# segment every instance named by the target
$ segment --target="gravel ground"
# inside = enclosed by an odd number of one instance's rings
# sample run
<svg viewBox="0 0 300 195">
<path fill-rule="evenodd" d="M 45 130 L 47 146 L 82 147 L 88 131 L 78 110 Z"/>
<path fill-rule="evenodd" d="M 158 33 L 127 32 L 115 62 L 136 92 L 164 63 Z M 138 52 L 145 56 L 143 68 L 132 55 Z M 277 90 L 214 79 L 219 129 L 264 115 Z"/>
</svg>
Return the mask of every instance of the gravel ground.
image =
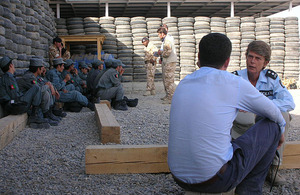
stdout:
<svg viewBox="0 0 300 195">
<path fill-rule="evenodd" d="M 85 148 L 89 145 L 100 145 L 98 130 L 96 125 L 94 113 L 84 108 L 80 113 L 68 113 L 67 117 L 63 119 L 59 126 L 41 130 L 26 128 L 7 146 L 0 153 L 0 194 L 144 194 L 184 194 L 183 190 L 175 184 L 170 174 L 132 174 L 98 175 L 85 175 Z M 139 105 L 135 108 L 130 108 L 126 112 L 112 110 L 121 126 L 121 144 L 135 145 L 150 144 L 167 144 L 168 138 L 168 128 L 170 105 L 162 105 L 160 99 L 164 94 L 159 94 L 155 96 L 146 97 L 142 96 L 142 90 L 126 95 L 130 98 L 139 97 Z M 272 193 L 269 193 L 270 185 L 265 182 L 264 189 L 264 194 L 280 194 L 289 195 L 300 194 L 300 169 L 278 171 L 287 178 L 287 184 L 279 187 L 273 187 Z M 292 112 L 293 119 L 288 140 L 300 140 L 300 109 Z M 300 100 L 300 90 L 294 90 L 292 94 Z"/>
</svg>

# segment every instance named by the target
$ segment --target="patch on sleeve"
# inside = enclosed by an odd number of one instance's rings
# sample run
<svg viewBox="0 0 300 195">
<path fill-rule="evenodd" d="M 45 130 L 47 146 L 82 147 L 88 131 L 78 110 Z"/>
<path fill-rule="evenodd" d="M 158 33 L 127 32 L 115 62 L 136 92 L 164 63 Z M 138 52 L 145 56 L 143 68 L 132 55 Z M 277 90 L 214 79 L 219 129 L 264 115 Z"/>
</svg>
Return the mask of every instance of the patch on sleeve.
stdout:
<svg viewBox="0 0 300 195">
<path fill-rule="evenodd" d="M 233 71 L 235 72 L 230 72 L 233 74 L 239 76 L 237 71 Z"/>
<path fill-rule="evenodd" d="M 280 79 L 279 82 L 280 84 L 284 89 L 285 87 L 282 83 Z"/>
<path fill-rule="evenodd" d="M 274 81 L 278 76 L 278 74 L 272 70 L 268 69 L 265 75 L 267 77 L 269 77 L 273 79 Z"/>
<path fill-rule="evenodd" d="M 118 74 L 116 74 L 115 77 L 118 78 Z"/>
<path fill-rule="evenodd" d="M 38 81 L 34 80 L 33 79 L 32 84 L 37 84 L 37 82 Z"/>
</svg>

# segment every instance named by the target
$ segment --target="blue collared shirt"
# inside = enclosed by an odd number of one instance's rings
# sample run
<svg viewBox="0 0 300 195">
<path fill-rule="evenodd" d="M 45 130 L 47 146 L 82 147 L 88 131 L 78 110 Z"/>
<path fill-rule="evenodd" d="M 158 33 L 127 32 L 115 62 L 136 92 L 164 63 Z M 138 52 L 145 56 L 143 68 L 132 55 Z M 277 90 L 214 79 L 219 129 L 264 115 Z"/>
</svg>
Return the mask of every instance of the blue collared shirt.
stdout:
<svg viewBox="0 0 300 195">
<path fill-rule="evenodd" d="M 273 71 L 268 69 L 265 69 L 260 72 L 259 78 L 257 82 L 255 87 L 263 94 L 267 97 L 283 112 L 294 110 L 295 106 L 295 104 L 292 96 L 289 92 L 282 84 L 280 79 L 277 74 Z M 236 71 L 239 76 L 250 82 L 248 78 L 247 69 L 243 69 L 243 70 Z"/>
<path fill-rule="evenodd" d="M 219 169 L 232 158 L 233 154 L 230 131 L 232 127 L 232 124 L 237 115 L 239 109 L 254 113 L 268 118 L 279 124 L 282 132 L 284 132 L 285 121 L 279 109 L 275 105 L 248 82 L 240 77 L 232 74 L 228 72 L 208 67 L 203 67 L 184 78 L 177 87 L 172 100 L 170 115 L 169 140 L 168 147 L 168 164 L 171 171 L 177 178 L 187 183 L 197 183 L 205 181 L 214 176 Z"/>
</svg>

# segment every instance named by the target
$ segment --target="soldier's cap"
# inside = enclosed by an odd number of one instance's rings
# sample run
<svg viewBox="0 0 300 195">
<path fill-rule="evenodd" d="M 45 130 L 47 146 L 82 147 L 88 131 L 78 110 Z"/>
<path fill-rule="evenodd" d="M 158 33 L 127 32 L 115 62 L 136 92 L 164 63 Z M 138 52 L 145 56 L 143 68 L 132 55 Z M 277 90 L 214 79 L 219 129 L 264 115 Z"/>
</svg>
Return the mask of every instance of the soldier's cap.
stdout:
<svg viewBox="0 0 300 195">
<path fill-rule="evenodd" d="M 11 64 L 12 59 L 10 57 L 6 56 L 4 56 L 4 57 L 0 59 L 0 68 L 2 68 L 9 64 L 10 62 Z"/>
<path fill-rule="evenodd" d="M 44 67 L 49 68 L 50 67 L 49 63 L 48 63 L 44 61 L 43 62 Z"/>
<path fill-rule="evenodd" d="M 144 37 L 142 40 L 142 43 L 146 42 L 144 41 L 149 41 L 149 38 L 148 37 Z"/>
<path fill-rule="evenodd" d="M 105 62 L 106 69 L 108 69 L 112 67 L 112 64 L 113 60 L 111 59 L 107 59 L 103 62 Z"/>
<path fill-rule="evenodd" d="M 98 60 L 94 60 L 92 63 L 93 68 L 95 68 L 95 69 L 102 64 L 103 64 L 103 62 L 97 59 Z"/>
<path fill-rule="evenodd" d="M 114 59 L 116 60 L 113 60 L 112 65 L 113 68 L 117 68 L 119 66 L 125 67 L 125 66 L 122 62 L 122 61 L 118 59 Z"/>
<path fill-rule="evenodd" d="M 68 59 L 64 62 L 66 62 L 65 67 L 66 68 L 68 68 L 75 63 L 73 61 L 72 59 Z"/>
<path fill-rule="evenodd" d="M 83 64 L 83 66 L 82 64 L 80 68 L 84 68 L 88 69 L 88 68 L 87 64 Z"/>
<path fill-rule="evenodd" d="M 91 63 L 87 63 L 87 66 L 90 68 L 92 68 L 92 64 Z"/>
<path fill-rule="evenodd" d="M 29 66 L 34 67 L 43 67 L 44 65 L 43 60 L 39 58 L 32 58 L 31 57 Z"/>
<path fill-rule="evenodd" d="M 65 60 L 64 62 L 62 58 L 56 58 L 54 59 L 53 60 L 53 64 L 54 66 L 62 64 L 66 64 Z"/>
</svg>

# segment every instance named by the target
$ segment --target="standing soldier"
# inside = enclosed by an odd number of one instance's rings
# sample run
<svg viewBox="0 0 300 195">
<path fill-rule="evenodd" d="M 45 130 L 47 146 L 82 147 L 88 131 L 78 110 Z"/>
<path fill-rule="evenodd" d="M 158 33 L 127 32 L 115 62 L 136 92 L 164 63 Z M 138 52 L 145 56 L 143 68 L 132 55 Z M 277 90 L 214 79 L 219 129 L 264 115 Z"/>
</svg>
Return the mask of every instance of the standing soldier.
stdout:
<svg viewBox="0 0 300 195">
<path fill-rule="evenodd" d="M 52 68 L 53 64 L 53 59 L 58 58 L 63 58 L 63 60 L 71 59 L 70 58 L 70 52 L 66 50 L 63 46 L 63 44 L 61 38 L 57 37 L 53 39 L 53 46 L 52 44 L 49 48 L 49 61 Z"/>
<path fill-rule="evenodd" d="M 162 55 L 162 72 L 163 82 L 166 94 L 166 96 L 162 98 L 163 102 L 163 104 L 170 104 L 175 90 L 174 75 L 176 67 L 177 56 L 175 47 L 174 42 L 171 36 L 167 36 L 167 30 L 162 27 L 157 30 L 157 32 L 159 37 L 162 41 L 162 46 L 163 50 L 158 50 L 158 55 Z"/>
<path fill-rule="evenodd" d="M 154 51 L 155 52 L 158 50 L 156 46 L 151 42 L 149 40 L 146 36 L 142 40 L 142 44 L 146 47 L 144 48 L 145 52 L 145 62 L 147 74 L 147 85 L 146 94 L 145 92 L 144 96 L 154 95 L 156 94 L 155 91 L 154 79 L 157 61 L 157 57 L 154 55 Z"/>
</svg>

